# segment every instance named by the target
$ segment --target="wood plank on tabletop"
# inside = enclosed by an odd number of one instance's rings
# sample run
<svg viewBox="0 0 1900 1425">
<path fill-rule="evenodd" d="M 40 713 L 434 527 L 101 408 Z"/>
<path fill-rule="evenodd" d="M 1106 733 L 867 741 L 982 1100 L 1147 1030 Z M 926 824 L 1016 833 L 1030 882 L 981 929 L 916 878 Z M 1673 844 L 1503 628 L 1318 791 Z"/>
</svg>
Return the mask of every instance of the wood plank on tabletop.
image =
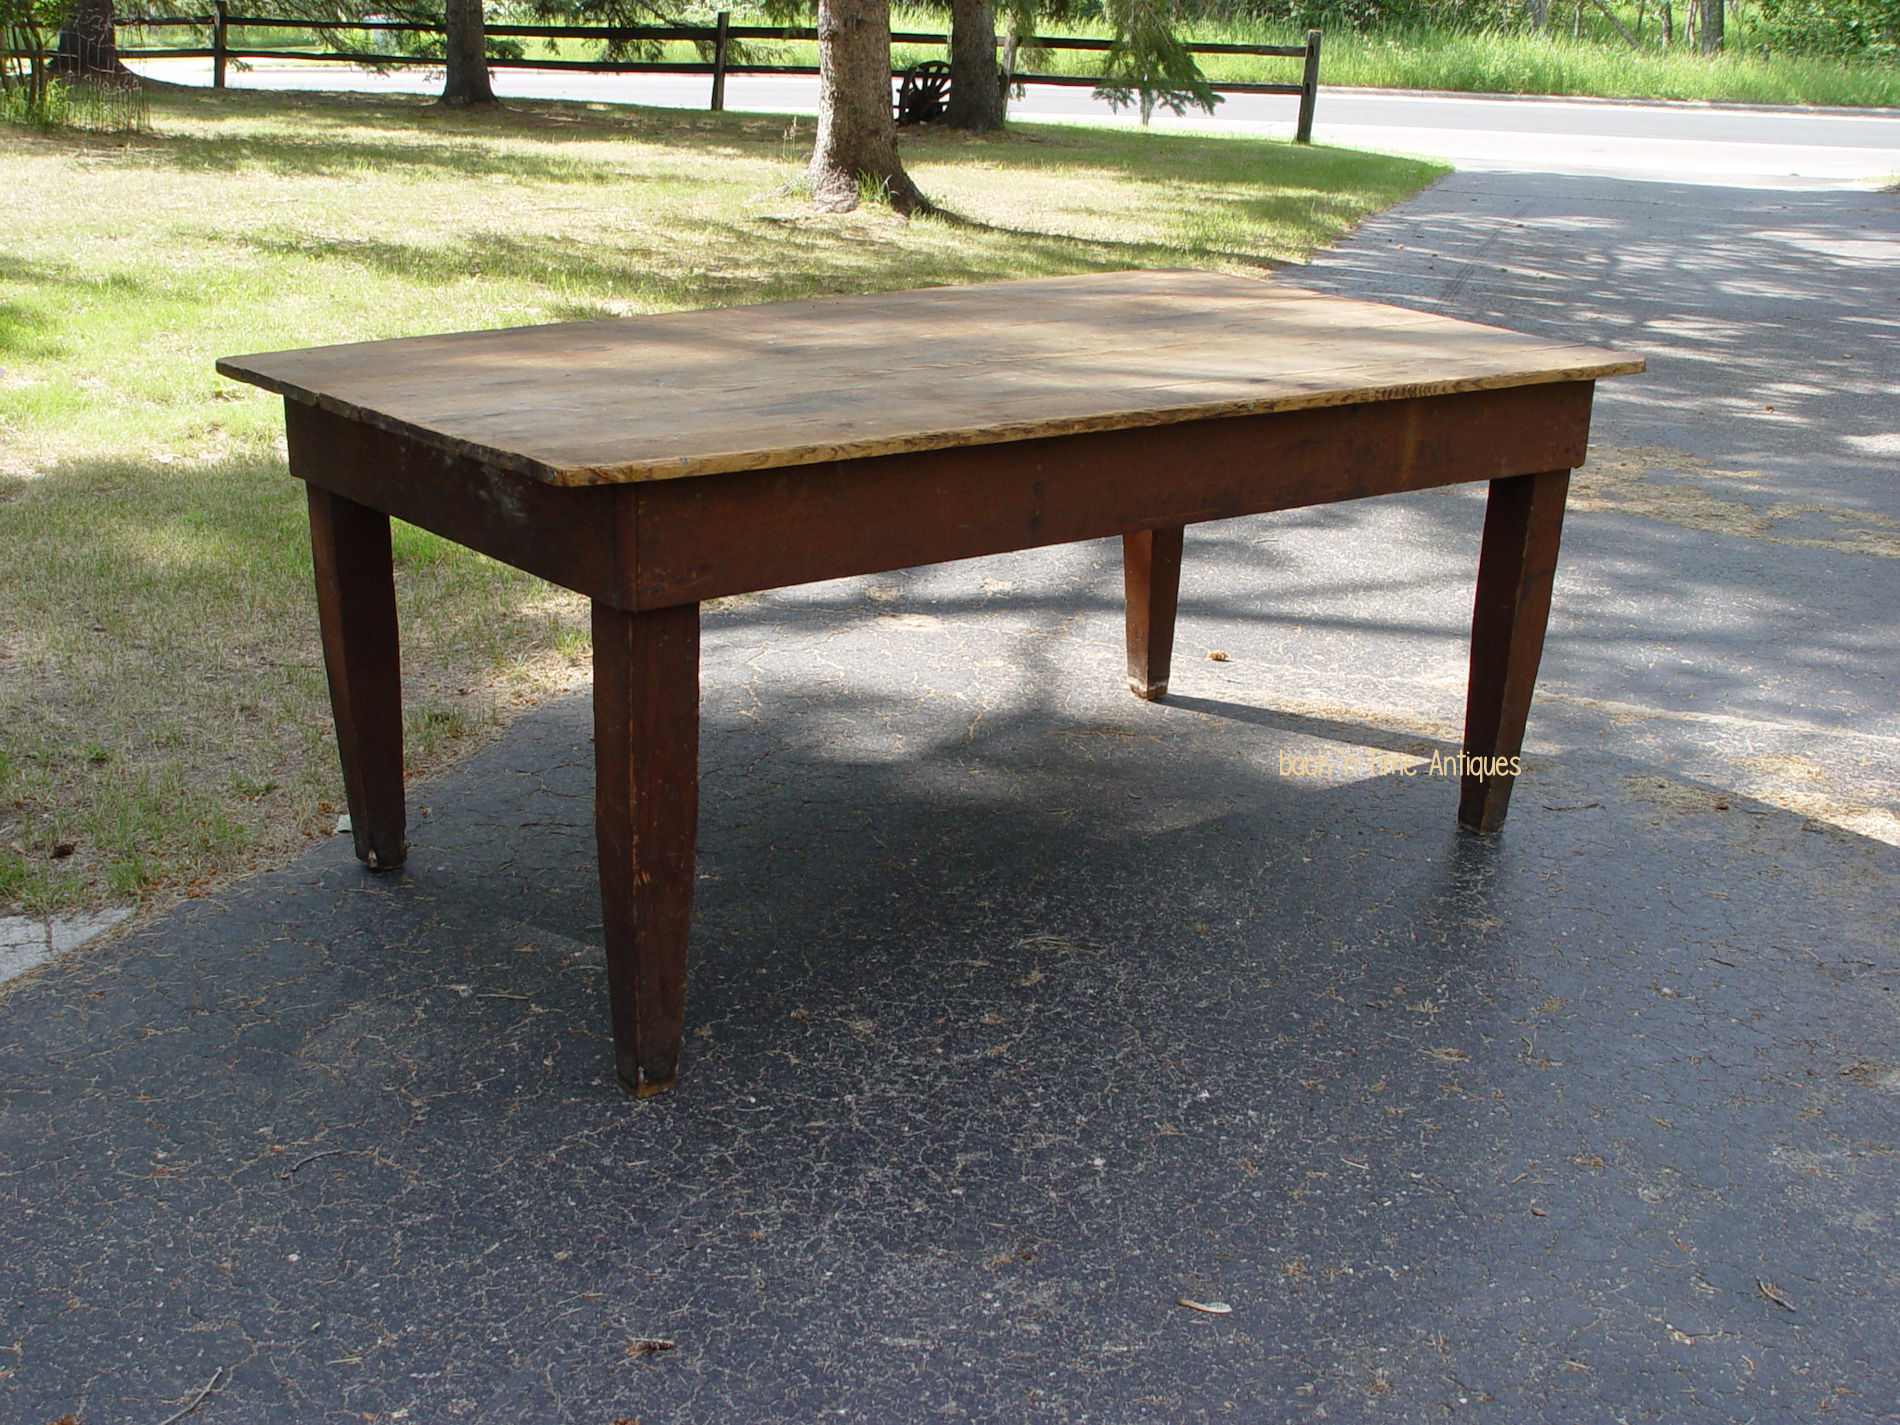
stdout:
<svg viewBox="0 0 1900 1425">
<path fill-rule="evenodd" d="M 351 419 L 535 480 L 564 485 L 640 482 L 1197 420 L 1608 376 L 1639 369 L 1643 363 L 1598 349 L 1236 276 L 1203 272 L 1135 272 L 939 288 L 406 339 L 223 359 L 219 370 Z"/>
</svg>

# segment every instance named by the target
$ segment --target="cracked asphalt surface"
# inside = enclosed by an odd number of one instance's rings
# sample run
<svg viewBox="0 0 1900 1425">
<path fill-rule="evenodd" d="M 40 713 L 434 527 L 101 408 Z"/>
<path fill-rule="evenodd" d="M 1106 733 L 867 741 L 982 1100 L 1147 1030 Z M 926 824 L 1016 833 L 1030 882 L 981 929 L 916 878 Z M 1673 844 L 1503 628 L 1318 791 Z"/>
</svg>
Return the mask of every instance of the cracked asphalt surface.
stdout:
<svg viewBox="0 0 1900 1425">
<path fill-rule="evenodd" d="M 1885 1421 L 1898 1416 L 1900 840 L 1895 808 L 1900 212 L 1891 198 L 1475 173 L 1453 177 L 1287 279 L 1644 352 L 1653 370 L 1599 392 L 1597 458 L 1578 478 L 1525 779 L 1500 839 L 1455 832 L 1456 784 L 1415 761 L 1456 747 L 1481 497 L 1457 490 L 1191 529 L 1173 696 L 1150 707 L 1122 689 L 1117 550 L 1091 544 L 775 593 L 707 613 L 702 846 L 686 1068 L 674 1094 L 636 1103 L 611 1084 L 591 847 L 589 711 L 583 698 L 544 706 L 483 755 L 412 791 L 414 857 L 396 877 L 361 872 L 343 843 L 47 965 L 0 997 L 0 1420 L 159 1423 L 200 1397 L 190 1421 L 1280 1421 Z"/>
</svg>

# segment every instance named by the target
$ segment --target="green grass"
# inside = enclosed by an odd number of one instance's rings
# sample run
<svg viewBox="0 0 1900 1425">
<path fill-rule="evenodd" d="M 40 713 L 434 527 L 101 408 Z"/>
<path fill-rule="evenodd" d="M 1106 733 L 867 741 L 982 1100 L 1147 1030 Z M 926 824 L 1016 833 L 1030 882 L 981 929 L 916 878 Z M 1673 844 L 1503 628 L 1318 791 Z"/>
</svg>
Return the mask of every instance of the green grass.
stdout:
<svg viewBox="0 0 1900 1425">
<path fill-rule="evenodd" d="M 1745 103 L 1802 104 L 1874 107 L 1900 105 L 1900 66 L 1772 54 L 1764 58 L 1743 29 L 1724 53 L 1706 57 L 1682 47 L 1635 49 L 1611 35 L 1572 37 L 1562 25 L 1544 34 L 1437 31 L 1362 33 L 1343 28 L 1326 33 L 1322 47 L 1321 84 L 1334 86 Z M 1267 57 L 1203 55 L 1197 62 L 1214 81 L 1298 82 L 1300 61 Z M 1201 22 L 1188 27 L 1188 37 L 1200 43 L 1303 43 L 1303 32 L 1249 24 Z M 1099 54 L 1045 49 L 1026 58 L 1019 67 L 1045 73 L 1086 74 L 1099 72 Z M 1063 29 L 1079 35 L 1106 36 L 1102 26 L 1070 25 Z M 920 48 L 902 62 L 932 57 Z M 1634 25 L 1633 6 L 1625 22 Z"/>
<path fill-rule="evenodd" d="M 926 192 L 968 221 L 812 214 L 795 189 L 811 141 L 811 120 L 528 103 L 490 115 L 446 115 L 410 99 L 159 90 L 150 97 L 150 132 L 114 138 L 0 129 L 0 186 L 12 197 L 0 270 L 0 908 L 35 912 L 189 890 L 248 866 L 271 864 L 330 827 L 342 806 L 313 610 L 300 490 L 283 469 L 280 403 L 213 373 L 217 355 L 380 337 L 975 280 L 1161 265 L 1252 269 L 1297 259 L 1441 172 L 1419 162 L 1252 140 L 1050 127 L 979 140 L 940 134 L 905 139 L 906 160 Z M 441 766 L 504 723 L 515 706 L 585 680 L 589 639 L 581 600 L 410 527 L 395 533 L 412 772 Z"/>
<path fill-rule="evenodd" d="M 1684 99 L 1706 103 L 1833 104 L 1878 108 L 1900 104 L 1900 64 L 1818 58 L 1762 50 L 1768 36 L 1756 26 L 1756 6 L 1746 3 L 1729 23 L 1727 50 L 1707 58 L 1685 43 L 1679 27 L 1674 46 L 1664 46 L 1657 4 L 1620 1 L 1612 8 L 1645 45 L 1633 50 L 1593 7 L 1578 0 L 1557 0 L 1544 33 L 1446 29 L 1367 32 L 1334 26 L 1325 33 L 1321 83 L 1381 89 L 1426 89 L 1535 95 L 1594 95 L 1608 99 Z M 1183 28 L 1187 39 L 1220 44 L 1302 44 L 1305 30 L 1250 21 L 1206 19 Z M 1300 77 L 1300 60 L 1204 54 L 1200 65 L 1212 80 L 1291 83 Z M 1024 54 L 1019 68 L 1052 74 L 1100 73 L 1101 53 L 1043 49 Z M 799 42 L 749 42 L 763 63 L 817 64 L 817 47 Z M 529 56 L 600 59 L 600 44 L 587 40 L 523 41 Z M 319 36 L 286 30 L 258 30 L 240 37 L 244 46 L 321 47 Z M 941 11 L 898 10 L 892 28 L 939 35 L 945 27 Z M 896 46 L 892 62 L 900 67 L 943 56 L 940 47 Z M 1051 33 L 1105 39 L 1109 30 L 1096 20 L 1051 26 Z M 151 30 L 151 44 L 187 44 L 185 30 Z M 670 44 L 662 50 L 682 63 L 700 58 L 691 44 Z M 734 25 L 774 24 L 757 13 L 734 10 Z M 371 47 L 371 36 L 337 34 L 339 46 Z M 537 23 L 529 13 L 508 13 L 510 23 Z M 489 6 L 492 22 L 504 18 L 505 6 Z M 693 23 L 712 23 L 709 11 L 692 17 Z"/>
<path fill-rule="evenodd" d="M 1664 47 L 1655 3 L 1645 0 L 1640 30 L 1638 5 L 1622 0 L 1613 6 L 1624 25 L 1644 41 L 1641 51 L 1630 48 L 1592 6 L 1556 0 L 1549 29 L 1541 34 L 1441 29 L 1363 33 L 1341 26 L 1328 29 L 1323 46 L 1322 84 L 1342 86 L 1721 102 L 1883 107 L 1900 105 L 1900 65 L 1875 61 L 1853 62 L 1761 51 L 1766 34 L 1756 29 L 1752 3 L 1730 21 L 1727 49 L 1715 57 L 1696 54 L 1678 28 L 1676 44 Z M 1245 20 L 1201 20 L 1184 27 L 1185 37 L 1200 42 L 1303 44 L 1304 30 Z M 1211 79 L 1237 82 L 1297 82 L 1300 61 L 1267 57 L 1201 56 L 1202 69 Z M 1074 75 L 1099 73 L 1100 53 L 1043 50 L 1025 53 L 1020 70 Z M 530 57 L 599 58 L 599 42 L 565 40 L 554 43 L 523 41 Z M 762 62 L 816 63 L 813 44 L 750 42 Z M 900 8 L 892 17 L 895 30 L 942 34 L 946 23 L 942 12 Z M 305 47 L 318 42 L 315 35 L 260 30 L 244 37 L 244 44 Z M 906 45 L 893 48 L 896 67 L 945 57 L 941 48 Z M 1105 24 L 1085 21 L 1049 27 L 1051 33 L 1105 39 Z M 690 43 L 664 45 L 666 56 L 685 62 L 700 58 Z M 183 44 L 185 31 L 152 31 L 152 43 Z M 776 23 L 736 9 L 734 24 Z M 367 36 L 338 36 L 337 43 L 368 48 Z M 536 23 L 530 14 L 510 14 L 511 23 Z M 505 7 L 490 6 L 490 19 L 499 23 Z M 693 17 L 694 22 L 709 23 L 710 13 Z"/>
<path fill-rule="evenodd" d="M 1778 54 L 1763 58 L 1744 33 L 1722 54 L 1705 57 L 1683 48 L 1634 50 L 1617 38 L 1573 39 L 1568 34 L 1426 33 L 1361 34 L 1345 31 L 1328 35 L 1323 46 L 1323 83 L 1342 86 L 1741 103 L 1802 104 L 1879 107 L 1900 104 L 1900 66 L 1859 64 Z"/>
<path fill-rule="evenodd" d="M 138 88 L 108 89 L 89 84 L 73 84 L 52 79 L 33 100 L 24 86 L 0 87 L 0 123 L 15 127 L 106 132 L 137 132 L 146 126 L 144 96 Z"/>
<path fill-rule="evenodd" d="M 1649 4 L 1642 50 L 1632 49 L 1588 6 L 1580 33 L 1572 36 L 1570 6 L 1558 0 L 1549 29 L 1541 34 L 1448 30 L 1397 30 L 1363 33 L 1342 26 L 1326 30 L 1322 47 L 1321 85 L 1718 102 L 1871 106 L 1900 106 L 1900 65 L 1761 53 L 1760 38 L 1745 19 L 1732 25 L 1726 50 L 1714 57 L 1697 54 L 1680 40 L 1669 49 L 1661 46 L 1654 4 Z M 1207 55 L 1198 58 L 1204 73 L 1216 81 L 1297 82 L 1300 60 L 1278 58 Z M 1197 21 L 1182 31 L 1189 40 L 1211 43 L 1301 44 L 1305 30 L 1246 21 Z M 1019 67 L 1050 73 L 1099 73 L 1100 54 L 1045 49 L 1026 58 Z M 1063 33 L 1104 39 L 1107 28 L 1084 23 L 1059 26 Z M 1614 7 L 1627 28 L 1637 30 L 1637 6 L 1621 2 Z M 936 28 L 921 11 L 901 18 L 900 27 Z"/>
</svg>

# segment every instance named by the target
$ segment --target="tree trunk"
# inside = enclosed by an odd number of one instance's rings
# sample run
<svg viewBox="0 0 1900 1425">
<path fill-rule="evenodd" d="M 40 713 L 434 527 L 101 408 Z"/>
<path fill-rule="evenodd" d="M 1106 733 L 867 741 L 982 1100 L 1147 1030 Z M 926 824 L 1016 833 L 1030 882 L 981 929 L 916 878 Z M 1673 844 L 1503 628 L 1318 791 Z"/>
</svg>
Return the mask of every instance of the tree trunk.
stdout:
<svg viewBox="0 0 1900 1425">
<path fill-rule="evenodd" d="M 126 76 L 131 74 L 120 61 L 116 47 L 114 0 L 80 0 L 73 14 L 59 33 L 56 52 L 50 66 L 52 73 L 73 77 L 109 75 Z"/>
<path fill-rule="evenodd" d="M 496 106 L 498 102 L 492 90 L 485 50 L 485 25 L 482 0 L 445 0 L 445 45 L 446 75 L 445 88 L 439 102 L 450 107 Z"/>
<path fill-rule="evenodd" d="M 997 38 L 990 0 L 951 0 L 951 22 L 950 51 L 951 79 L 946 121 L 950 127 L 973 132 L 989 132 L 1003 127 L 1005 115 L 1003 90 L 999 78 L 996 48 Z"/>
<path fill-rule="evenodd" d="M 1724 43 L 1724 0 L 1702 0 L 1700 34 L 1701 50 L 1706 54 L 1713 54 L 1722 50 Z"/>
<path fill-rule="evenodd" d="M 888 0 L 818 0 L 817 27 L 820 61 L 820 99 L 816 144 L 807 174 L 816 204 L 826 211 L 850 211 L 858 206 L 862 184 L 877 187 L 893 209 L 904 214 L 930 207 L 906 174 L 898 154 L 892 104 L 889 9 Z"/>
<path fill-rule="evenodd" d="M 1526 0 L 1526 13 L 1533 30 L 1542 31 L 1547 28 L 1549 19 L 1549 0 Z"/>
</svg>

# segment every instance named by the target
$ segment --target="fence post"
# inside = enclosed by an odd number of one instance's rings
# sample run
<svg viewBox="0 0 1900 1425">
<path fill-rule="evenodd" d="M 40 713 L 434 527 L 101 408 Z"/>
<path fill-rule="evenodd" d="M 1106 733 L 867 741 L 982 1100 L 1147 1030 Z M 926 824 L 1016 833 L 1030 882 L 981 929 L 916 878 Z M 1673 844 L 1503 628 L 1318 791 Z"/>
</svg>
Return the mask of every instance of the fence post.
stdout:
<svg viewBox="0 0 1900 1425">
<path fill-rule="evenodd" d="M 1301 83 L 1299 108 L 1295 142 L 1301 144 L 1311 144 L 1318 83 L 1322 32 L 1318 29 L 1308 29 L 1304 69 Z"/>
<path fill-rule="evenodd" d="M 213 74 L 213 88 L 220 90 L 226 88 L 226 77 L 228 42 L 228 16 L 226 0 L 214 0 L 213 9 L 212 44 L 214 65 Z"/>
<path fill-rule="evenodd" d="M 715 112 L 723 111 L 725 104 L 725 87 L 730 13 L 722 10 L 717 16 L 716 26 L 711 103 L 711 110 Z"/>
</svg>

